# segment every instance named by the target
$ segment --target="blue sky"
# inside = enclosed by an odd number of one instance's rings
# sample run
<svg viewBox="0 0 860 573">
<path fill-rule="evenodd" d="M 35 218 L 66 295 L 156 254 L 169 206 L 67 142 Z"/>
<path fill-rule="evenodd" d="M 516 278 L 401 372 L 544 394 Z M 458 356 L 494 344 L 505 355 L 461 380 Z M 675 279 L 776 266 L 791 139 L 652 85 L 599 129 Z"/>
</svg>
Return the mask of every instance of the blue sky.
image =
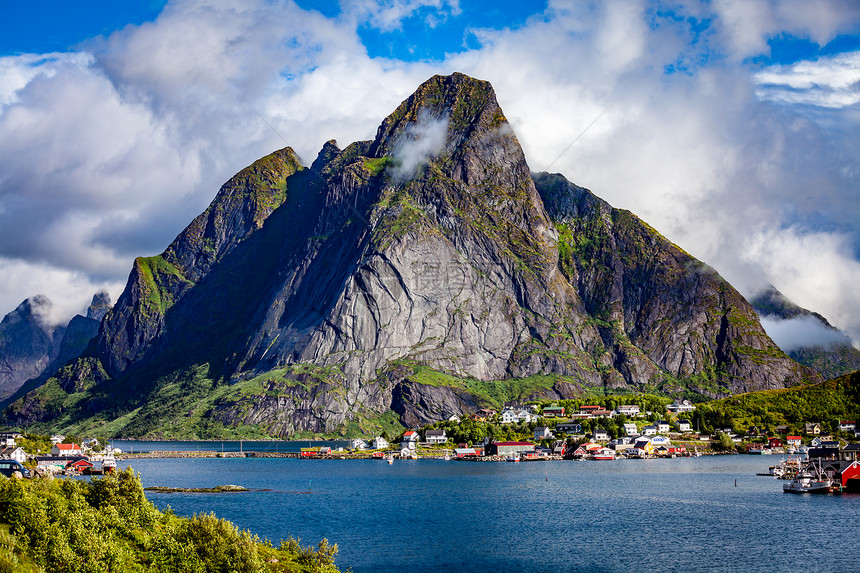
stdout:
<svg viewBox="0 0 860 573">
<path fill-rule="evenodd" d="M 309 164 L 324 141 L 335 137 L 342 145 L 372 137 L 379 122 L 431 74 L 459 71 L 491 81 L 533 169 L 557 170 L 619 207 L 628 208 L 720 272 L 747 295 L 771 282 L 801 305 L 820 312 L 860 341 L 860 200 L 860 3 L 843 0 L 618 2 L 402 0 L 323 1 L 205 0 L 122 2 L 0 2 L 0 286 L 0 313 L 8 312 L 26 297 L 41 292 L 54 299 L 58 316 L 80 311 L 99 287 L 118 297 L 134 256 L 157 254 L 214 196 L 221 184 L 242 167 L 288 142 Z"/>
</svg>

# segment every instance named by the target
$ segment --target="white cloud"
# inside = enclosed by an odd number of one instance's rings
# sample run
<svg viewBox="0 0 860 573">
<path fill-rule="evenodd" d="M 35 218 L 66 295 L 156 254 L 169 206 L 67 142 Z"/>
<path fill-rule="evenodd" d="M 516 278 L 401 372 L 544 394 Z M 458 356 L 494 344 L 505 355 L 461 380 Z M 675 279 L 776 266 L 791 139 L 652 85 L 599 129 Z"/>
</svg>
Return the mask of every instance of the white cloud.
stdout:
<svg viewBox="0 0 860 573">
<path fill-rule="evenodd" d="M 434 28 L 439 19 L 460 14 L 459 0 L 351 0 L 340 4 L 347 17 L 359 23 L 366 23 L 370 26 L 385 31 L 391 31 L 400 29 L 403 21 L 423 9 L 428 8 L 433 10 L 424 18 L 427 25 Z"/>
<path fill-rule="evenodd" d="M 107 290 L 115 302 L 125 286 L 124 281 L 94 281 L 84 273 L 62 270 L 45 265 L 10 260 L 0 258 L 0 275 L 3 279 L 0 283 L 0 300 L 8 301 L 2 313 L 4 315 L 16 308 L 23 301 L 38 294 L 45 294 L 51 302 L 49 321 L 55 324 L 66 322 L 75 314 L 85 314 L 94 294 L 100 290 Z"/>
<path fill-rule="evenodd" d="M 433 118 L 426 110 L 422 110 L 416 122 L 408 125 L 395 142 L 393 146 L 392 157 L 394 162 L 391 172 L 395 179 L 408 180 L 415 176 L 419 169 L 443 150 L 447 139 L 448 127 L 448 117 Z"/>
<path fill-rule="evenodd" d="M 802 61 L 786 66 L 774 66 L 757 73 L 754 77 L 758 85 L 756 92 L 760 98 L 788 104 L 805 104 L 829 108 L 841 108 L 860 103 L 860 51 L 831 57 L 824 57 L 814 61 Z"/>
<path fill-rule="evenodd" d="M 34 55 L 0 59 L 0 254 L 4 280 L 0 287 L 0 311 L 8 312 L 28 296 L 44 291 L 58 306 L 79 311 L 99 287 L 123 284 L 134 256 L 158 253 L 203 208 L 232 174 L 266 153 L 289 144 L 309 163 L 325 141 L 334 137 L 344 144 L 373 137 L 379 122 L 431 74 L 461 71 L 491 82 L 533 169 L 542 170 L 580 136 L 552 167 L 619 207 L 630 209 L 749 293 L 770 282 L 801 306 L 820 312 L 860 341 L 860 300 L 854 288 L 860 278 L 856 256 L 860 215 L 856 153 L 860 121 L 855 107 L 825 109 L 826 115 L 801 115 L 792 107 L 757 98 L 765 84 L 800 93 L 852 93 L 850 57 L 820 59 L 815 68 L 775 68 L 755 78 L 741 59 L 766 52 L 768 38 L 781 32 L 802 33 L 821 43 L 857 23 L 860 8 L 850 3 L 757 2 L 683 2 L 670 6 L 677 18 L 660 18 L 649 2 L 572 3 L 552 0 L 546 12 L 514 30 L 472 30 L 481 48 L 454 55 L 438 65 L 369 58 L 356 32 L 360 25 L 396 31 L 403 19 L 428 12 L 443 20 L 459 11 L 457 3 L 438 1 L 345 3 L 342 17 L 332 20 L 287 2 L 208 2 L 198 0 L 170 3 L 155 22 L 127 28 L 71 54 Z M 695 44 L 690 18 L 713 22 Z M 680 64 L 688 72 L 666 75 L 663 69 Z"/>
<path fill-rule="evenodd" d="M 845 344 L 849 342 L 845 335 L 826 326 L 813 316 L 799 316 L 788 320 L 782 320 L 765 317 L 761 319 L 762 325 L 768 334 L 784 352 L 790 352 L 799 348 L 817 346 L 828 348 L 834 344 Z"/>
<path fill-rule="evenodd" d="M 804 0 L 715 0 L 712 5 L 716 22 L 726 50 L 730 56 L 739 60 L 748 57 L 768 53 L 767 40 L 782 33 L 808 38 L 822 46 L 843 32 L 851 31 L 860 17 L 860 5 L 850 0 L 819 0 L 815 2 Z"/>
</svg>

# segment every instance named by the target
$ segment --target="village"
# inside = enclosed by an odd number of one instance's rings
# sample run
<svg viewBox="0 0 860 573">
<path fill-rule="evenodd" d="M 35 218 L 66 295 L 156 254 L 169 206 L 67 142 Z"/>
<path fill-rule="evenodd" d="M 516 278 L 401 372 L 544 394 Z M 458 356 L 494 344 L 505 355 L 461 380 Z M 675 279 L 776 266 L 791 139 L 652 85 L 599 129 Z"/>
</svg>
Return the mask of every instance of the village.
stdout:
<svg viewBox="0 0 860 573">
<path fill-rule="evenodd" d="M 581 405 L 571 412 L 556 404 L 508 405 L 500 411 L 482 408 L 468 416 L 448 416 L 446 420 L 420 428 L 406 430 L 394 440 L 383 434 L 369 440 L 354 438 L 346 446 L 315 445 L 284 452 L 164 452 L 126 453 L 91 438 L 70 443 L 61 435 L 50 436 L 50 451 L 27 452 L 17 441 L 28 442 L 21 433 L 0 434 L 0 473 L 25 477 L 35 474 L 89 475 L 110 472 L 116 467 L 116 460 L 144 457 L 292 457 L 310 459 L 382 459 L 392 463 L 396 459 L 446 459 L 489 462 L 496 461 L 519 462 L 561 460 L 595 460 L 672 458 L 731 453 L 758 455 L 787 454 L 796 456 L 807 463 L 811 460 L 857 464 L 858 444 L 852 443 L 859 434 L 854 421 L 840 420 L 838 436 L 823 435 L 820 423 L 805 422 L 803 435 L 789 434 L 786 426 L 764 429 L 753 426 L 741 434 L 730 427 L 716 428 L 713 434 L 697 433 L 689 419 L 696 408 L 690 401 L 680 400 L 667 405 L 663 411 L 642 411 L 636 404 L 619 404 L 614 410 L 594 403 Z M 845 487 L 855 469 L 830 467 L 831 475 L 845 476 Z M 799 463 L 796 469 L 775 477 L 793 478 L 800 470 Z"/>
</svg>

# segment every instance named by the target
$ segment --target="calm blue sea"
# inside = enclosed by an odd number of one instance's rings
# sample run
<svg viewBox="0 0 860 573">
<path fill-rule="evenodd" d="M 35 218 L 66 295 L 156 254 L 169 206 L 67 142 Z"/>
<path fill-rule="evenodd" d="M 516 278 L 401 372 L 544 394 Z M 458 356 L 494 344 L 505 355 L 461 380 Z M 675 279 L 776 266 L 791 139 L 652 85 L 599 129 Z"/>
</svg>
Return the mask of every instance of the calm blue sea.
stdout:
<svg viewBox="0 0 860 573">
<path fill-rule="evenodd" d="M 778 460 L 756 456 L 722 456 L 685 459 L 507 463 L 486 463 L 433 460 L 397 461 L 392 465 L 377 460 L 345 461 L 284 459 L 150 459 L 119 463 L 140 472 L 144 485 L 195 487 L 237 484 L 255 491 L 231 494 L 150 494 L 151 500 L 184 516 L 209 511 L 276 543 L 292 535 L 311 545 L 324 538 L 339 545 L 338 566 L 357 572 L 519 571 L 530 572 L 600 571 L 857 571 L 860 567 L 860 495 L 825 496 L 782 494 L 782 481 L 753 475 Z"/>
</svg>

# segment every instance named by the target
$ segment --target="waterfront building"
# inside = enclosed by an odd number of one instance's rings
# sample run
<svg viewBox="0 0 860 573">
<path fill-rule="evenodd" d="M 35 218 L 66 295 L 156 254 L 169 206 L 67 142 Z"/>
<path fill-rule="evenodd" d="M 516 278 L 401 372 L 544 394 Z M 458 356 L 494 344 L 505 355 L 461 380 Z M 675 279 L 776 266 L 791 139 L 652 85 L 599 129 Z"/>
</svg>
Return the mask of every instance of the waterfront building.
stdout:
<svg viewBox="0 0 860 573">
<path fill-rule="evenodd" d="M 389 442 L 383 437 L 378 436 L 373 439 L 371 445 L 372 449 L 385 449 L 389 447 Z"/>
<path fill-rule="evenodd" d="M 77 444 L 70 444 L 56 443 L 52 448 L 50 453 L 54 456 L 64 456 L 68 457 L 75 456 L 79 456 L 83 453 L 81 447 Z"/>
<path fill-rule="evenodd" d="M 786 444 L 789 446 L 798 447 L 802 444 L 802 440 L 801 436 L 793 435 L 786 437 Z"/>
<path fill-rule="evenodd" d="M 425 442 L 432 444 L 442 444 L 446 443 L 448 439 L 445 433 L 445 430 L 426 430 L 425 433 Z"/>
<path fill-rule="evenodd" d="M 9 459 L 17 461 L 22 464 L 27 460 L 27 454 L 21 447 L 17 447 L 13 446 L 6 447 L 2 450 L 0 450 L 0 459 Z"/>
<path fill-rule="evenodd" d="M 499 456 L 516 455 L 521 453 L 534 451 L 534 443 L 522 442 L 514 441 L 516 442 L 492 442 L 487 445 L 486 451 L 487 455 L 495 455 Z"/>
<path fill-rule="evenodd" d="M 416 431 L 409 430 L 404 432 L 402 440 L 400 445 L 401 449 L 415 450 L 420 437 Z"/>
</svg>

